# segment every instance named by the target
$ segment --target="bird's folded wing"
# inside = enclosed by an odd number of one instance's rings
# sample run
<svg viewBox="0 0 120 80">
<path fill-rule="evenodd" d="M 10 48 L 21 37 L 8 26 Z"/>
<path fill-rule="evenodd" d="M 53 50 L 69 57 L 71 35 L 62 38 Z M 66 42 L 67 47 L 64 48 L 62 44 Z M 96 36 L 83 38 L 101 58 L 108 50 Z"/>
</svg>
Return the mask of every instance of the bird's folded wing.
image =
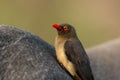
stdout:
<svg viewBox="0 0 120 80">
<path fill-rule="evenodd" d="M 94 80 L 93 75 L 91 70 L 88 56 L 87 56 L 85 51 L 82 45 L 79 41 L 77 42 L 70 41 L 66 41 L 64 46 L 66 55 L 67 55 L 67 57 L 74 65 L 76 69 L 76 73 L 79 75 L 82 80 Z"/>
</svg>

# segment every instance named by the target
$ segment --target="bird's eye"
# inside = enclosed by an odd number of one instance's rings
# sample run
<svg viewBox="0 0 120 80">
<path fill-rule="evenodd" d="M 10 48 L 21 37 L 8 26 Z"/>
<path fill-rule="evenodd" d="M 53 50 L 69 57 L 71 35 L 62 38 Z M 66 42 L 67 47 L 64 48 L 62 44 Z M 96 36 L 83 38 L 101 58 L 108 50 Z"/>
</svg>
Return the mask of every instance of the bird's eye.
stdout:
<svg viewBox="0 0 120 80">
<path fill-rule="evenodd" d="M 64 31 L 67 31 L 69 29 L 67 28 L 69 27 L 65 26 L 63 27 Z"/>
</svg>

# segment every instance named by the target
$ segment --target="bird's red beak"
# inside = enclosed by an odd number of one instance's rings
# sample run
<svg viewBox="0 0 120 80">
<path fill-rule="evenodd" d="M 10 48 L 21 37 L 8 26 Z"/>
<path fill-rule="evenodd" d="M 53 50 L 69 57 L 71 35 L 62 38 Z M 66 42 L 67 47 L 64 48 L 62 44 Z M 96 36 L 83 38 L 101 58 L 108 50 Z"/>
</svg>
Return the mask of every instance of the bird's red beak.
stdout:
<svg viewBox="0 0 120 80">
<path fill-rule="evenodd" d="M 58 30 L 59 30 L 59 31 L 63 29 L 57 24 L 53 24 L 52 26 Z"/>
</svg>

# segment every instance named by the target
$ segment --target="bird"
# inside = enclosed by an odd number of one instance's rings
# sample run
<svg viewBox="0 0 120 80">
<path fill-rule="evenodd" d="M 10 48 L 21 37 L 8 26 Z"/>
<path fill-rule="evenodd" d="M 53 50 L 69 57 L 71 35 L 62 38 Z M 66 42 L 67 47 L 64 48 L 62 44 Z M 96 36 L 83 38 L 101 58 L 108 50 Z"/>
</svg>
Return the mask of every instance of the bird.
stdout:
<svg viewBox="0 0 120 80">
<path fill-rule="evenodd" d="M 55 40 L 55 46 L 56 56 L 58 61 L 65 70 L 72 76 L 74 80 L 94 80 L 94 78 L 90 64 L 89 57 L 88 57 L 84 48 L 81 42 L 78 37 L 75 29 L 72 25 L 65 23 L 61 24 L 53 24 L 52 27 L 54 27 L 57 31 L 58 34 Z"/>
</svg>

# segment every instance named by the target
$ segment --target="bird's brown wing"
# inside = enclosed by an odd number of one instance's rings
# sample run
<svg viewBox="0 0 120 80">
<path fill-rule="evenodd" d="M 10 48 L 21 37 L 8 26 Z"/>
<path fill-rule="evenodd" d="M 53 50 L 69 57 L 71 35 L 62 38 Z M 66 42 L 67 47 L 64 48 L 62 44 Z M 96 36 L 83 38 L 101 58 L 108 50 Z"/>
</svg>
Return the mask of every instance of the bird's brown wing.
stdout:
<svg viewBox="0 0 120 80">
<path fill-rule="evenodd" d="M 87 56 L 85 51 L 81 43 L 79 42 L 81 41 L 68 41 L 70 40 L 66 41 L 64 46 L 66 55 L 67 55 L 67 57 L 74 65 L 76 69 L 76 73 L 79 75 L 82 80 L 94 80 L 93 75 L 91 70 L 88 56 Z"/>
</svg>

